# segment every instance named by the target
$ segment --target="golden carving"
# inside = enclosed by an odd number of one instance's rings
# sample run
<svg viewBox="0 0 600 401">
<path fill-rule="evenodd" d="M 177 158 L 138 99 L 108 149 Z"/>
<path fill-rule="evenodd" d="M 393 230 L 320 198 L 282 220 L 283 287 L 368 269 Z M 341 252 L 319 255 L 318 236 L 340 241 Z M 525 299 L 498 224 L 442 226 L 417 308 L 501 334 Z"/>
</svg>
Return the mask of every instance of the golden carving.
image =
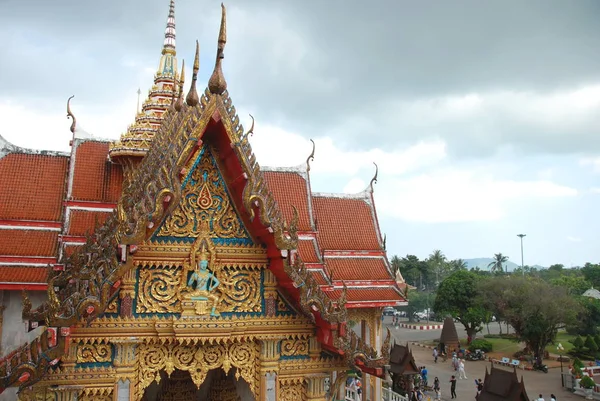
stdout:
<svg viewBox="0 0 600 401">
<path fill-rule="evenodd" d="M 302 378 L 296 378 L 298 379 L 286 380 L 280 380 L 279 400 L 284 401 L 302 401 L 306 399 L 306 387 Z"/>
<path fill-rule="evenodd" d="M 77 347 L 76 362 L 79 363 L 107 362 L 111 362 L 112 358 L 112 347 L 108 344 L 100 343 L 95 344 L 79 344 Z"/>
<path fill-rule="evenodd" d="M 235 379 L 243 378 L 249 385 L 252 392 L 258 397 L 258 387 L 256 371 L 256 363 L 259 353 L 258 344 L 254 342 L 206 345 L 198 347 L 179 344 L 143 344 L 139 345 L 137 394 L 142 394 L 145 388 L 154 381 L 160 382 L 160 371 L 164 370 L 169 376 L 177 369 L 189 372 L 192 380 L 198 387 L 202 384 L 209 370 L 220 368 L 227 374 L 235 366 Z"/>
<path fill-rule="evenodd" d="M 152 269 L 141 268 L 140 273 L 140 290 L 137 295 L 136 313 L 182 313 L 182 308 L 179 298 L 179 286 L 182 281 L 182 269 L 168 268 Z M 245 268 L 239 268 L 226 266 L 213 270 L 221 282 L 223 296 L 217 308 L 217 312 L 261 312 L 262 308 L 260 288 L 260 270 Z"/>
<path fill-rule="evenodd" d="M 281 356 L 289 356 L 308 355 L 309 347 L 309 339 L 285 339 L 287 340 L 282 340 L 281 345 Z"/>
<path fill-rule="evenodd" d="M 202 222 L 208 222 L 211 237 L 226 238 L 249 238 L 236 212 L 209 146 L 205 146 L 200 150 L 199 161 L 196 165 L 192 165 L 193 170 L 187 176 L 184 181 L 181 201 L 176 209 L 166 218 L 157 235 L 163 237 L 196 237 L 201 229 Z"/>
<path fill-rule="evenodd" d="M 115 297 L 108 305 L 105 311 L 105 313 L 118 313 L 118 307 L 117 298 Z"/>
</svg>

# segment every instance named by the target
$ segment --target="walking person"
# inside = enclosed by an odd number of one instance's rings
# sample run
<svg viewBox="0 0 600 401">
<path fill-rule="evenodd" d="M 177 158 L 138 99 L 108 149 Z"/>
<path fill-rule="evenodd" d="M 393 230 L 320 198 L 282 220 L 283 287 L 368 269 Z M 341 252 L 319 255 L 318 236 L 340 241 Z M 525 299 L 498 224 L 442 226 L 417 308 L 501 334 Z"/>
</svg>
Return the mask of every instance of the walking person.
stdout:
<svg viewBox="0 0 600 401">
<path fill-rule="evenodd" d="M 539 398 L 535 401 L 545 401 L 545 400 L 542 395 L 543 394 L 539 394 Z"/>
<path fill-rule="evenodd" d="M 459 360 L 459 379 L 467 379 L 466 372 L 465 374 L 465 369 L 464 360 L 460 359 Z"/>
<path fill-rule="evenodd" d="M 435 347 L 433 351 L 434 363 L 437 363 L 438 359 L 438 349 L 436 348 Z"/>
<path fill-rule="evenodd" d="M 550 401 L 557 401 L 556 398 L 557 397 L 553 394 L 551 394 L 550 399 Z"/>
<path fill-rule="evenodd" d="M 477 390 L 477 395 L 479 395 L 483 389 L 483 383 L 482 379 L 479 379 L 475 381 L 476 386 Z"/>
<path fill-rule="evenodd" d="M 452 374 L 450 381 L 451 385 L 450 387 L 451 397 L 452 399 L 457 398 L 456 393 L 456 377 L 453 375 Z"/>
</svg>

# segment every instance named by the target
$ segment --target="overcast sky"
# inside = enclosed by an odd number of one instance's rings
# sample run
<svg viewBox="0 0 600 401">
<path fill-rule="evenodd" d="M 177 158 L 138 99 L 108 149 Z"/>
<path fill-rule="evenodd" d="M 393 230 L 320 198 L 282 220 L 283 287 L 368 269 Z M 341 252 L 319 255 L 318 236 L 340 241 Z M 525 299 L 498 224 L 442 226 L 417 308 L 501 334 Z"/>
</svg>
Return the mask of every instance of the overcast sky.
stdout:
<svg viewBox="0 0 600 401">
<path fill-rule="evenodd" d="M 450 258 L 491 257 L 499 251 L 520 265 L 520 244 L 516 234 L 525 233 L 525 264 L 581 265 L 588 261 L 600 262 L 598 239 L 600 204 L 600 2 L 596 1 L 373 1 L 239 1 L 228 1 L 228 41 L 225 52 L 224 73 L 239 115 L 248 126 L 250 112 L 256 119 L 255 136 L 250 139 L 261 165 L 285 166 L 303 163 L 311 149 L 309 138 L 316 140 L 316 157 L 310 174 L 314 192 L 361 192 L 374 174 L 373 160 L 379 164 L 380 172 L 375 194 L 379 217 L 390 254 L 426 256 L 439 248 Z M 72 107 L 80 126 L 97 137 L 117 138 L 134 119 L 138 87 L 146 95 L 159 62 L 169 0 L 87 1 L 63 0 L 0 0 L 0 34 L 3 39 L 0 75 L 0 135 L 18 146 L 68 151 L 70 121 L 65 118 L 65 99 L 74 94 Z M 177 56 L 191 67 L 195 40 L 199 39 L 201 52 L 200 90 L 205 86 L 214 63 L 220 13 L 218 1 L 178 0 L 176 6 Z"/>
</svg>

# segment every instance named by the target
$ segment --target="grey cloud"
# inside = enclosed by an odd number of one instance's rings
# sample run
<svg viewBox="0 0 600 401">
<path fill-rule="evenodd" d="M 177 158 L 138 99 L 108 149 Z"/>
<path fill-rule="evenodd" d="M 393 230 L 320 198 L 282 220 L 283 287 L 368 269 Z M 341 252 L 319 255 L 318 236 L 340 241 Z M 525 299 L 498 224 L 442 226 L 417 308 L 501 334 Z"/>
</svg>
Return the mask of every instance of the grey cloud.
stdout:
<svg viewBox="0 0 600 401">
<path fill-rule="evenodd" d="M 343 0 L 290 2 L 228 1 L 228 40 L 224 70 L 235 102 L 264 121 L 277 122 L 306 136 L 333 135 L 341 146 L 402 146 L 418 138 L 438 135 L 449 141 L 451 153 L 461 156 L 483 155 L 506 142 L 534 152 L 573 152 L 585 149 L 600 150 L 597 125 L 576 126 L 571 134 L 552 133 L 499 114 L 454 125 L 424 127 L 402 118 L 407 111 L 390 107 L 398 103 L 446 95 L 499 90 L 531 90 L 543 93 L 600 81 L 600 56 L 595 49 L 600 33 L 596 18 L 600 11 L 600 3 L 592 0 L 573 2 L 532 0 L 489 3 L 471 0 L 456 2 L 401 2 L 389 0 L 372 3 Z M 0 3 L 0 34 L 9 39 L 0 82 L 5 96 L 17 99 L 35 95 L 63 103 L 64 97 L 77 92 L 108 106 L 118 97 L 137 89 L 139 72 L 121 64 L 127 58 L 142 66 L 155 67 L 159 56 L 168 5 L 168 0 L 106 1 L 101 2 L 77 1 L 13 0 Z M 191 61 L 196 37 L 201 43 L 201 77 L 206 81 L 213 65 L 220 10 L 217 2 L 206 1 L 192 2 L 177 1 L 178 57 Z"/>
</svg>

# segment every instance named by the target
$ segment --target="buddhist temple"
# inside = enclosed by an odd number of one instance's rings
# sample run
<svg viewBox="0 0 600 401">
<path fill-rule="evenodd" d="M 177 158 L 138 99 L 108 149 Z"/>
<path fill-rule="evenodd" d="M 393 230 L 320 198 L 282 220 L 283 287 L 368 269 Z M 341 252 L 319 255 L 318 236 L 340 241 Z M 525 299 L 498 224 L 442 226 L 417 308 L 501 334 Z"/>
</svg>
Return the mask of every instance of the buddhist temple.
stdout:
<svg viewBox="0 0 600 401">
<path fill-rule="evenodd" d="M 487 367 L 483 385 L 483 390 L 476 397 L 476 401 L 529 401 L 529 398 L 526 392 L 523 380 L 523 377 L 519 382 L 515 367 L 511 371 L 495 367 L 492 363 L 490 372 L 488 372 Z"/>
<path fill-rule="evenodd" d="M 182 60 L 180 68 L 176 46 L 175 2 L 171 0 L 157 72 L 143 106 L 118 141 L 100 140 L 79 129 L 73 98 L 66 102 L 72 136 L 70 153 L 22 149 L 0 138 L 0 301 L 1 315 L 0 400 L 120 401 L 131 400 L 323 400 L 342 395 L 348 369 L 362 371 L 364 399 L 381 400 L 381 382 L 390 359 L 390 335 L 382 331 L 382 308 L 407 304 L 403 279 L 392 274 L 378 222 L 373 193 L 376 175 L 366 189 L 357 195 L 312 193 L 309 167 L 319 149 L 306 149 L 306 163 L 298 167 L 270 168 L 259 166 L 249 140 L 254 130 L 254 118 L 248 131 L 243 128 L 227 88 L 225 49 L 227 38 L 225 6 L 222 11 L 214 68 L 205 90 L 198 90 L 199 48 L 197 43 L 188 86 Z"/>
</svg>

